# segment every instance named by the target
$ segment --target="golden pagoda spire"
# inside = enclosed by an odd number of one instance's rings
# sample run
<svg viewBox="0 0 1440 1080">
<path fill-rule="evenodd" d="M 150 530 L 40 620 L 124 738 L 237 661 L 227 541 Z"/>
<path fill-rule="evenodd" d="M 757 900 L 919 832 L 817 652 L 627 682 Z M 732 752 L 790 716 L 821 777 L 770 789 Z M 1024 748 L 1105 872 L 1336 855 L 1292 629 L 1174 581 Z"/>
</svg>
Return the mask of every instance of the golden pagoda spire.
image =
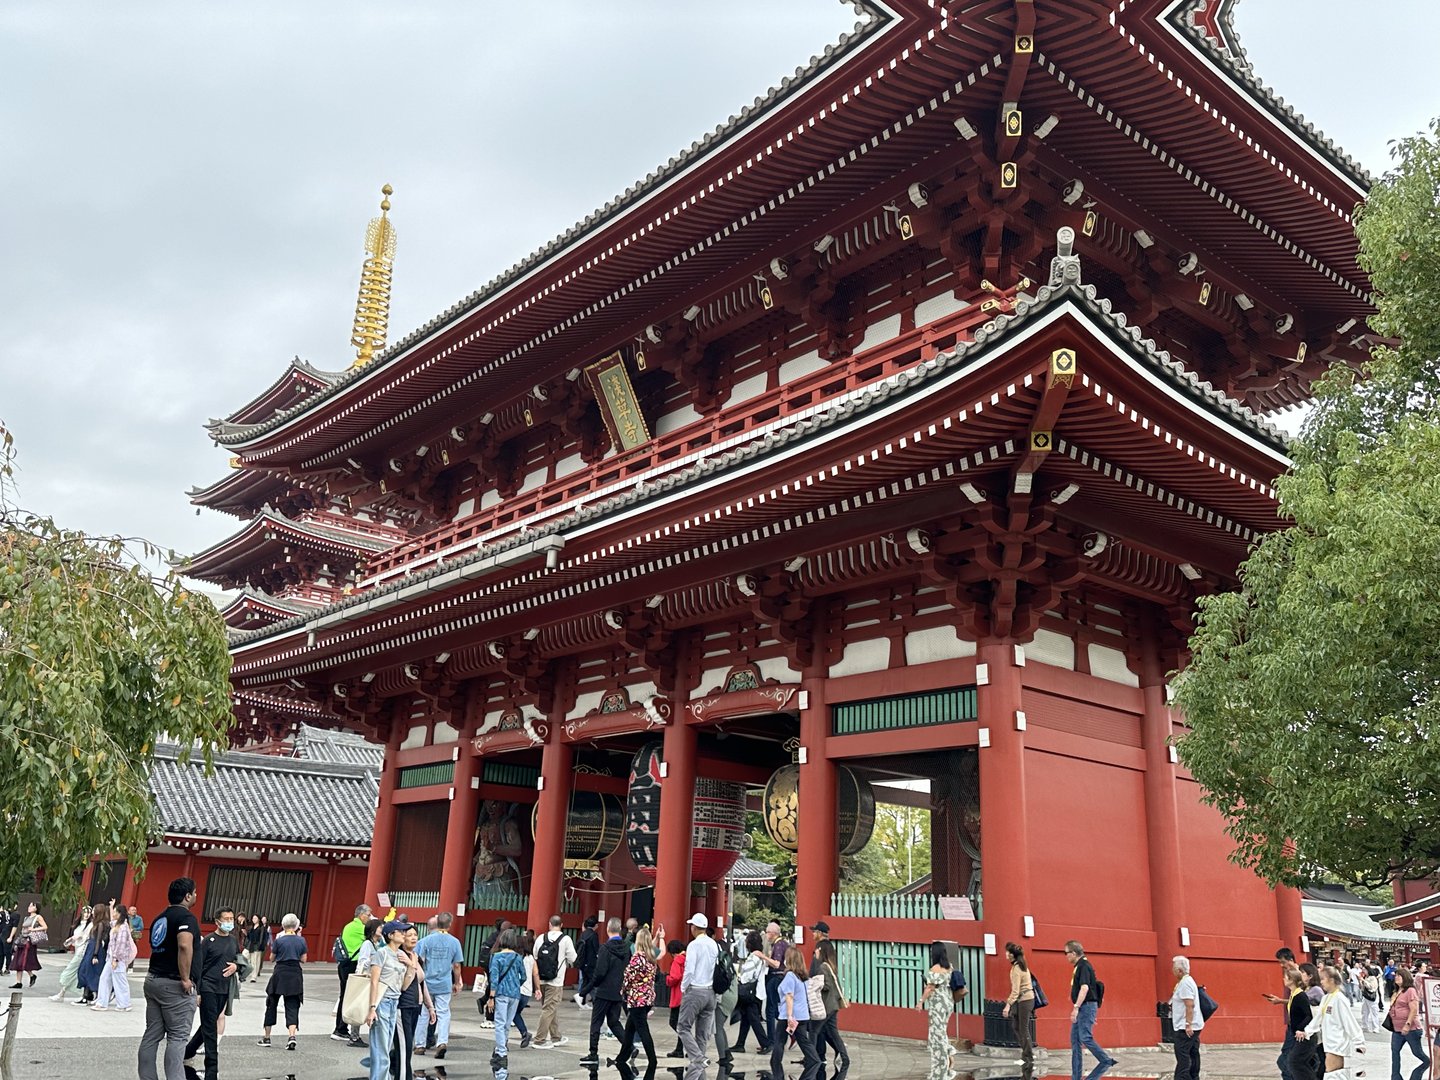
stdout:
<svg viewBox="0 0 1440 1080">
<path fill-rule="evenodd" d="M 381 216 L 368 222 L 365 244 L 367 257 L 363 263 L 351 341 L 358 351 L 353 367 L 363 367 L 386 346 L 393 261 L 397 236 L 386 215 L 390 207 L 389 197 L 394 191 L 388 183 L 382 187 Z"/>
</svg>

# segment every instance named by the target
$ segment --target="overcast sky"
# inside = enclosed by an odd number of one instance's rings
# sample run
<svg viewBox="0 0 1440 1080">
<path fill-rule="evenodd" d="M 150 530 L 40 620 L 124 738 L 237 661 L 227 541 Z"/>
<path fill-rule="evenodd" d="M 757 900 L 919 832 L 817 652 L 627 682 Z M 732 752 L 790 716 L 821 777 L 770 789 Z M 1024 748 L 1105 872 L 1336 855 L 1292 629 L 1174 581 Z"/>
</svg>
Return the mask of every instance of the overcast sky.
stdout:
<svg viewBox="0 0 1440 1080">
<path fill-rule="evenodd" d="M 232 410 L 272 381 L 295 353 L 322 368 L 345 368 L 365 222 L 376 212 L 381 183 L 394 184 L 392 219 L 398 234 L 391 341 L 419 325 L 550 239 L 739 109 L 854 24 L 853 10 L 836 0 L 621 0 L 504 4 L 471 0 L 198 2 L 4 0 L 0 16 L 0 412 L 19 442 L 22 502 L 78 529 L 141 535 L 188 553 L 233 531 L 234 519 L 189 506 L 184 489 L 222 477 L 227 456 L 208 441 L 202 423 Z M 1236 22 L 1260 76 L 1374 172 L 1387 168 L 1387 140 L 1420 129 L 1440 108 L 1430 72 L 1440 28 L 1437 0 L 1382 0 L 1357 19 L 1353 0 L 1245 0 Z"/>
</svg>

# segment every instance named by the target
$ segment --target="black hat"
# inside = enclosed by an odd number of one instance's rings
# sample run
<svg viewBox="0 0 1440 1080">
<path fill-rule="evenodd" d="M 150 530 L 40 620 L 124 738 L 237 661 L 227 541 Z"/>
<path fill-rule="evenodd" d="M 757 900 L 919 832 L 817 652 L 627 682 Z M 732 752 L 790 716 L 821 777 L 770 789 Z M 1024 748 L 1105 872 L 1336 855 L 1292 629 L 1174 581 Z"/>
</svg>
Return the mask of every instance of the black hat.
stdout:
<svg viewBox="0 0 1440 1080">
<path fill-rule="evenodd" d="M 830 930 L 829 924 L 823 921 L 818 921 L 811 927 L 812 931 L 829 934 Z"/>
</svg>

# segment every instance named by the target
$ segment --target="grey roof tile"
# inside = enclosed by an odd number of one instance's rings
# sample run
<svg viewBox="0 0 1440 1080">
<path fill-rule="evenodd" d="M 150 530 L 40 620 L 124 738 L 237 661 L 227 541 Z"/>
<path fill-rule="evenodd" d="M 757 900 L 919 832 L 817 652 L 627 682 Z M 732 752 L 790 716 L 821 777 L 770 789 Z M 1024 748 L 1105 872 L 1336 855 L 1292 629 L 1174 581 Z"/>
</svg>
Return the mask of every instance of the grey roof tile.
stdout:
<svg viewBox="0 0 1440 1080">
<path fill-rule="evenodd" d="M 150 786 L 161 824 L 166 834 L 209 837 L 225 840 L 368 848 L 371 840 L 379 784 L 377 770 L 358 765 L 292 759 L 238 751 L 224 752 L 214 758 L 214 773 L 208 777 L 198 756 L 182 764 L 178 759 L 181 748 L 174 744 L 158 744 L 150 767 Z"/>
</svg>

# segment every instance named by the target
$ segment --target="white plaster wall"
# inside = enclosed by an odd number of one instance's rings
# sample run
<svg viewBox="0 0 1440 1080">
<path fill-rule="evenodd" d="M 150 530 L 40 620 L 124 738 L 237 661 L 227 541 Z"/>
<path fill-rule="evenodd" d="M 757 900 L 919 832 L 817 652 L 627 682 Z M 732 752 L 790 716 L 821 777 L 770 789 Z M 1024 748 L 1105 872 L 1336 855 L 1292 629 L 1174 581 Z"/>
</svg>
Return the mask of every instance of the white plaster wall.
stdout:
<svg viewBox="0 0 1440 1080">
<path fill-rule="evenodd" d="M 408 731 L 405 738 L 400 745 L 400 749 L 410 749 L 424 746 L 427 732 L 427 724 L 412 725 Z"/>
<path fill-rule="evenodd" d="M 1096 677 L 1133 687 L 1138 687 L 1138 677 L 1127 665 L 1124 653 L 1120 650 L 1092 643 L 1088 647 L 1088 652 L 1091 674 Z"/>
<path fill-rule="evenodd" d="M 558 478 L 574 473 L 584 467 L 583 457 L 577 453 L 561 459 L 556 463 L 555 474 Z"/>
<path fill-rule="evenodd" d="M 658 418 L 655 425 L 655 436 L 661 436 L 679 429 L 700 419 L 700 415 L 692 405 L 685 404 Z"/>
<path fill-rule="evenodd" d="M 780 385 L 829 366 L 827 362 L 820 358 L 818 351 L 812 350 L 783 363 L 780 367 L 778 374 Z"/>
<path fill-rule="evenodd" d="M 773 679 L 781 683 L 798 683 L 800 679 L 799 675 L 792 669 L 788 661 L 783 657 L 776 657 L 757 661 L 756 665 L 760 672 L 762 680 Z"/>
<path fill-rule="evenodd" d="M 966 302 L 955 298 L 952 292 L 946 292 L 917 304 L 915 311 L 915 326 L 921 327 L 937 319 L 964 309 L 970 305 Z"/>
<path fill-rule="evenodd" d="M 756 397 L 765 392 L 768 384 L 768 374 L 762 372 L 736 383 L 733 388 L 730 396 L 726 403 L 727 408 L 733 406 Z"/>
<path fill-rule="evenodd" d="M 474 513 L 475 509 L 475 500 L 473 497 L 462 501 L 459 506 L 453 520 L 460 521 Z"/>
<path fill-rule="evenodd" d="M 539 487 L 546 481 L 549 472 L 548 467 L 541 467 L 526 474 L 518 490 L 521 494 Z"/>
<path fill-rule="evenodd" d="M 499 493 L 495 488 L 490 488 L 485 491 L 480 498 L 479 509 L 484 510 L 497 505 L 502 501 Z"/>
<path fill-rule="evenodd" d="M 434 726 L 434 733 L 433 740 L 434 744 L 453 743 L 459 741 L 459 730 L 446 721 L 437 720 Z"/>
<path fill-rule="evenodd" d="M 1024 646 L 1027 661 L 1058 667 L 1073 671 L 1075 667 L 1075 645 L 1072 639 L 1052 631 L 1042 629 L 1037 631 L 1032 641 Z"/>
<path fill-rule="evenodd" d="M 584 716 L 594 709 L 598 707 L 604 693 L 603 689 L 578 694 L 574 706 L 566 713 L 565 720 L 572 720 Z"/>
<path fill-rule="evenodd" d="M 901 318 L 898 313 L 867 326 L 863 338 L 853 351 L 858 354 L 865 350 L 891 340 L 899 335 Z"/>
<path fill-rule="evenodd" d="M 723 687 L 725 679 L 731 669 L 730 665 L 716 668 L 708 668 L 704 670 L 695 689 L 691 694 L 691 701 L 704 696 L 714 689 Z"/>
<path fill-rule="evenodd" d="M 890 641 L 886 638 L 875 638 L 866 640 L 848 642 L 841 659 L 830 667 L 828 674 L 830 678 L 885 670 L 889 667 L 890 651 Z"/>
<path fill-rule="evenodd" d="M 913 665 L 973 656 L 976 652 L 976 643 L 961 638 L 956 627 L 948 624 L 937 627 L 908 632 L 905 637 L 904 645 L 907 664 Z"/>
</svg>

